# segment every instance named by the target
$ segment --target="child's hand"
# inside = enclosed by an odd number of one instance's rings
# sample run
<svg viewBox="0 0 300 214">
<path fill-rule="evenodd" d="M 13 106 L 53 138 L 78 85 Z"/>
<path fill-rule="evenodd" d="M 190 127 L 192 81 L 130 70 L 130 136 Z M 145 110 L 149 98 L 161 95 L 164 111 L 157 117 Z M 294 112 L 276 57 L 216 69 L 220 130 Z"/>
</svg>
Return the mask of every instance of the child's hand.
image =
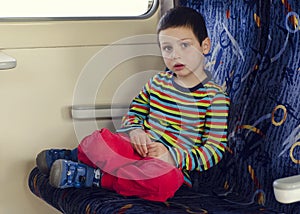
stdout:
<svg viewBox="0 0 300 214">
<path fill-rule="evenodd" d="M 174 160 L 166 147 L 161 143 L 155 142 L 150 143 L 152 144 L 147 144 L 148 152 L 148 157 L 158 158 L 159 159 L 169 163 L 170 164 L 174 166 L 176 166 Z"/>
<path fill-rule="evenodd" d="M 168 150 L 162 143 L 155 142 L 151 142 L 153 143 L 147 145 L 148 153 L 148 157 L 160 158 L 169 151 Z"/>
<path fill-rule="evenodd" d="M 143 157 L 146 157 L 148 153 L 147 144 L 151 143 L 151 140 L 145 132 L 144 130 L 140 129 L 135 129 L 129 132 L 129 134 L 130 140 L 133 147 L 136 152 Z"/>
</svg>

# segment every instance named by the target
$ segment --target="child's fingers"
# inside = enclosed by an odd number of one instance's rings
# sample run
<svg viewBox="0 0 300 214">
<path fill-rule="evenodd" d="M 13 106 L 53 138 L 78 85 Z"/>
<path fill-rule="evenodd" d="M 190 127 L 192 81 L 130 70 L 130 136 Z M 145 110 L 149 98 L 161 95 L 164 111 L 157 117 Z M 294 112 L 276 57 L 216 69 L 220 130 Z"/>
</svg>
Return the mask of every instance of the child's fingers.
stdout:
<svg viewBox="0 0 300 214">
<path fill-rule="evenodd" d="M 146 156 L 148 152 L 147 145 L 148 139 L 149 139 L 147 135 L 145 133 L 144 137 L 143 135 L 140 143 L 140 148 L 142 152 L 143 156 L 143 157 L 147 157 Z"/>
<path fill-rule="evenodd" d="M 140 155 L 144 157 L 146 157 L 147 153 L 148 153 L 148 149 L 147 148 L 146 143 L 142 143 L 137 145 L 139 152 Z"/>
<path fill-rule="evenodd" d="M 130 135 L 130 137 L 131 143 L 136 152 L 143 157 L 146 157 L 148 153 L 147 144 L 151 143 L 151 139 L 148 136 L 143 130 L 139 129 L 134 129 L 136 130 L 132 130 L 129 135 Z"/>
<path fill-rule="evenodd" d="M 137 152 L 137 153 L 143 157 L 145 157 L 147 155 L 148 151 L 146 144 L 145 139 L 144 139 L 140 137 L 139 138 L 135 138 L 132 142 L 133 149 L 134 148 Z"/>
<path fill-rule="evenodd" d="M 155 143 L 152 143 L 147 145 L 148 153 L 148 157 L 158 157 L 157 147 Z"/>
</svg>

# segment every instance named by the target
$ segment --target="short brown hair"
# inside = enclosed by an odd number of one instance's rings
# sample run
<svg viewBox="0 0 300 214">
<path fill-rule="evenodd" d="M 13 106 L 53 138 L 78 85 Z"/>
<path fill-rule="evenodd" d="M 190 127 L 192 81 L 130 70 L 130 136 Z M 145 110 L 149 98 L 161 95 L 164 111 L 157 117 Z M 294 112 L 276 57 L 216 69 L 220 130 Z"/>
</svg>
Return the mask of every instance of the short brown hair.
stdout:
<svg viewBox="0 0 300 214">
<path fill-rule="evenodd" d="M 181 27 L 189 27 L 197 38 L 201 46 L 203 40 L 208 37 L 207 29 L 206 26 L 205 21 L 202 15 L 195 10 L 191 8 L 185 7 L 176 7 L 167 11 L 161 18 L 158 24 L 157 30 L 157 34 L 161 33 L 159 32 L 168 28 Z"/>
</svg>

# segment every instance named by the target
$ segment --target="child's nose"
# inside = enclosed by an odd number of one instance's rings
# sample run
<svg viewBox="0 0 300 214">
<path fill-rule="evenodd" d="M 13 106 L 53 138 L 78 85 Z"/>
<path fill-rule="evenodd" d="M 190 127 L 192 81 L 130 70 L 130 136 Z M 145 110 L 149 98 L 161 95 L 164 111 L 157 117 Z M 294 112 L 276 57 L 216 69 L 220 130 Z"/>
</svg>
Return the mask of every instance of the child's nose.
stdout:
<svg viewBox="0 0 300 214">
<path fill-rule="evenodd" d="M 173 59 L 177 59 L 180 58 L 180 51 L 176 48 L 175 47 L 171 55 L 172 60 Z"/>
</svg>

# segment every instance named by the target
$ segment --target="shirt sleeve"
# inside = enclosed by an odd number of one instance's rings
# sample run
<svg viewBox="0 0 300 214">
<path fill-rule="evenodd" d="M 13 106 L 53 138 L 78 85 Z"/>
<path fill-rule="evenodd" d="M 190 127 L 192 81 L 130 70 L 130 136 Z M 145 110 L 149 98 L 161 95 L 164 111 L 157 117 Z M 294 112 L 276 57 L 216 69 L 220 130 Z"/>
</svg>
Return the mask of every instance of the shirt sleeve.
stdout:
<svg viewBox="0 0 300 214">
<path fill-rule="evenodd" d="M 203 171 L 208 169 L 215 165 L 222 159 L 227 143 L 227 136 L 229 107 L 230 101 L 226 95 L 222 93 L 218 93 L 212 98 L 211 105 L 207 108 L 204 131 L 201 143 L 196 143 L 191 149 L 187 150 L 181 148 L 169 147 L 169 150 L 179 169 L 190 171 L 195 170 L 199 171 Z"/>
<path fill-rule="evenodd" d="M 138 95 L 133 99 L 131 103 L 128 111 L 124 116 L 122 119 L 121 127 L 116 131 L 119 132 L 127 132 L 133 129 L 138 128 L 144 128 L 144 121 L 147 117 L 149 113 L 149 107 L 150 109 L 149 100 L 149 91 L 151 79 L 142 89 Z"/>
</svg>

